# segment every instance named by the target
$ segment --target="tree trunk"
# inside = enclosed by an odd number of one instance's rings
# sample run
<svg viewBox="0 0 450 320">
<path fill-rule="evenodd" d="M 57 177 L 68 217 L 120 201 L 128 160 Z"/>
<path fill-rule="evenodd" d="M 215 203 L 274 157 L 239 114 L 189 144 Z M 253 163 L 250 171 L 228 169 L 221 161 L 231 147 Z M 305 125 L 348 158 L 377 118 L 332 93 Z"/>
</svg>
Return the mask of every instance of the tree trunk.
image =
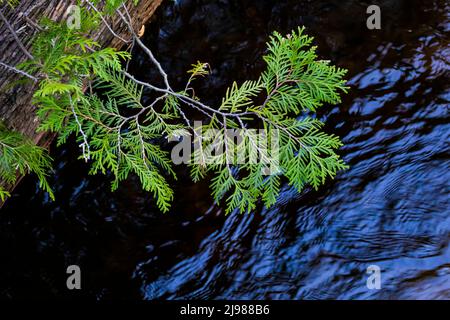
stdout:
<svg viewBox="0 0 450 320">
<path fill-rule="evenodd" d="M 36 88 L 36 84 L 30 83 L 17 85 L 13 83 L 21 77 L 12 71 L 0 65 L 0 121 L 4 122 L 8 128 L 22 133 L 30 138 L 38 145 L 48 147 L 55 135 L 47 132 L 36 133 L 39 121 L 35 113 L 35 107 L 31 102 L 33 93 Z M 5 4 L 1 6 L 2 12 L 17 34 L 26 48 L 30 48 L 33 36 L 37 30 L 33 24 L 45 16 L 56 21 L 64 20 L 68 7 L 77 2 L 73 0 L 22 0 L 15 8 L 11 8 Z M 6 24 L 0 19 L 0 61 L 13 67 L 27 58 L 20 48 Z M 139 31 L 142 25 L 146 23 L 163 0 L 140 0 L 137 6 L 131 5 L 132 1 L 127 1 L 130 3 L 128 7 L 132 18 L 135 30 Z M 104 23 L 90 35 L 104 46 L 120 48 L 124 43 L 114 37 Z M 108 19 L 116 33 L 127 40 L 131 38 L 128 30 L 117 16 Z M 16 186 L 9 186 L 10 191 Z"/>
</svg>

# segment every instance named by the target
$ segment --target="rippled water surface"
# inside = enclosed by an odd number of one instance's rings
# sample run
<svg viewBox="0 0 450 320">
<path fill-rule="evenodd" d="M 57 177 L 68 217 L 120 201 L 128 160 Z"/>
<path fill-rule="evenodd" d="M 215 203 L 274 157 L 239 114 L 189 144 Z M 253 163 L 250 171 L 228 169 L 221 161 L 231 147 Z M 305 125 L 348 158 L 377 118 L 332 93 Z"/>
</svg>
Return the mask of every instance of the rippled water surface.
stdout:
<svg viewBox="0 0 450 320">
<path fill-rule="evenodd" d="M 326 130 L 340 136 L 345 144 L 340 153 L 351 168 L 315 192 L 307 190 L 300 195 L 285 185 L 278 204 L 270 210 L 262 209 L 250 215 L 232 214 L 226 217 L 219 207 L 213 206 L 206 184 L 194 185 L 183 175 L 176 185 L 176 201 L 171 212 L 165 215 L 156 211 L 151 196 L 139 190 L 138 180 L 129 179 L 116 194 L 109 192 L 109 180 L 101 176 L 87 177 L 86 165 L 73 159 L 78 151 L 74 143 L 61 149 L 53 148 L 56 169 L 54 183 L 58 200 L 52 203 L 37 188 L 34 178 L 26 178 L 14 196 L 0 212 L 0 297 L 63 297 L 173 299 L 185 298 L 266 299 L 387 299 L 450 298 L 449 112 L 449 2 L 444 0 L 424 1 L 382 1 L 382 31 L 369 31 L 365 26 L 367 4 L 356 1 L 193 1 L 166 2 L 148 28 L 144 39 L 155 51 L 177 87 L 187 80 L 185 71 L 198 60 L 210 62 L 214 73 L 197 84 L 197 93 L 210 103 L 217 102 L 231 81 L 256 77 L 265 68 L 260 58 L 272 29 L 285 33 L 299 25 L 306 25 L 308 34 L 315 36 L 321 56 L 349 70 L 350 93 L 341 105 L 324 107 L 318 115 L 327 122 Z M 65 267 L 71 264 L 80 264 L 83 274 L 83 290 L 74 294 L 65 289 Z M 366 267 L 377 264 L 382 270 L 382 290 L 368 290 L 366 286 Z M 143 79 L 154 79 L 154 74 L 143 54 L 136 52 L 131 69 Z"/>
</svg>

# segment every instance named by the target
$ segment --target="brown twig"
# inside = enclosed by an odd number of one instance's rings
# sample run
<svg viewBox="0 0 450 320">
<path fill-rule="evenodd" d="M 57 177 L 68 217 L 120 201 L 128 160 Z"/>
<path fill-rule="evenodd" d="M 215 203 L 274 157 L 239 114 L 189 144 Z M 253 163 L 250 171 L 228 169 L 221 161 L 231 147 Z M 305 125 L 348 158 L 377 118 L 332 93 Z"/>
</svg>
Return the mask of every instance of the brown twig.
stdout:
<svg viewBox="0 0 450 320">
<path fill-rule="evenodd" d="M 3 14 L 2 10 L 0 10 L 0 19 L 4 22 L 6 26 L 9 30 L 20 48 L 24 53 L 30 60 L 33 60 L 34 58 L 31 54 L 26 48 L 23 44 L 21 40 L 19 38 L 17 34 L 9 22 Z"/>
</svg>

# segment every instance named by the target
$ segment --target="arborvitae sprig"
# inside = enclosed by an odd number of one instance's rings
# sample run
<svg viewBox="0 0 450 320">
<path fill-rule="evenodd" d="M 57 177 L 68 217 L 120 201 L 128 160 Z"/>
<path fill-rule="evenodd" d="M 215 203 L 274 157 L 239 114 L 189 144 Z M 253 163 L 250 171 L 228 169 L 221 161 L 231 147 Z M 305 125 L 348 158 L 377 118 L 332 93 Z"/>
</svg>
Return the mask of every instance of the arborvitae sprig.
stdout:
<svg viewBox="0 0 450 320">
<path fill-rule="evenodd" d="M 217 203 L 226 198 L 227 212 L 237 209 L 242 212 L 253 210 L 260 198 L 268 207 L 276 203 L 283 177 L 300 192 L 307 183 L 317 189 L 328 178 L 347 167 L 335 152 L 342 144 L 338 137 L 322 132 L 322 122 L 305 115 L 326 103 L 333 104 L 340 102 L 340 94 L 346 91 L 344 76 L 347 71 L 330 65 L 327 61 L 319 60 L 315 50 L 311 45 L 313 39 L 303 34 L 302 28 L 285 37 L 275 31 L 268 45 L 268 54 L 263 58 L 268 66 L 258 79 L 246 81 L 240 85 L 235 82 L 227 91 L 219 107 L 210 107 L 201 103 L 191 86 L 195 78 L 208 75 L 208 64 L 198 63 L 189 71 L 191 75 L 184 90 L 175 93 L 166 82 L 166 88 L 160 88 L 138 81 L 122 70 L 122 62 L 130 58 L 129 54 L 108 48 L 100 49 L 98 44 L 85 36 L 87 30 L 100 21 L 98 15 L 86 11 L 87 21 L 81 30 L 72 30 L 61 24 L 45 21 L 43 31 L 34 42 L 33 59 L 22 66 L 27 72 L 39 75 L 41 81 L 33 99 L 39 106 L 38 114 L 43 121 L 40 130 L 51 130 L 59 133 L 58 143 L 64 143 L 71 134 L 76 134 L 85 160 L 91 162 L 91 174 L 111 172 L 115 176 L 112 185 L 113 190 L 132 173 L 138 176 L 144 189 L 153 193 L 161 210 L 168 211 L 174 194 L 166 180 L 167 175 L 176 179 L 168 153 L 159 146 L 161 137 L 194 137 L 194 143 L 207 150 L 221 143 L 225 144 L 225 152 L 220 153 L 195 151 L 190 162 L 192 180 L 197 181 L 213 172 L 211 183 L 212 195 Z M 279 163 L 274 163 L 274 151 L 262 150 L 259 163 L 252 162 L 246 148 L 265 149 L 258 143 L 259 137 L 245 130 L 240 143 L 236 144 L 226 135 L 227 129 L 245 129 L 252 125 L 264 129 L 269 142 L 276 140 L 270 134 L 277 133 Z M 184 111 L 186 107 L 196 108 L 207 116 L 201 128 L 193 128 Z M 160 96 L 146 106 L 142 103 L 143 85 L 153 89 Z M 235 154 L 244 154 L 244 160 L 236 164 L 229 158 Z M 123 1 L 107 1 L 107 9 L 116 9 Z M 264 176 L 265 167 L 275 165 L 279 169 Z M 215 128 L 214 134 L 204 137 L 202 133 Z"/>
<path fill-rule="evenodd" d="M 18 174 L 23 175 L 28 173 L 32 173 L 36 174 L 40 182 L 40 187 L 49 193 L 50 197 L 53 198 L 53 194 L 47 181 L 48 170 L 51 168 L 51 160 L 46 150 L 37 146 L 31 141 L 19 133 L 9 130 L 4 124 L 0 122 L 0 176 L 6 185 L 0 187 L 0 200 L 3 201 L 10 195 L 4 188 L 8 185 L 14 185 L 18 179 Z"/>
<path fill-rule="evenodd" d="M 126 78 L 121 72 L 121 62 L 130 57 L 128 53 L 108 48 L 94 51 L 99 47 L 97 43 L 86 37 L 81 31 L 71 30 L 61 23 L 45 22 L 46 29 L 36 39 L 33 54 L 35 59 L 23 65 L 26 70 L 40 73 L 45 75 L 34 95 L 34 102 L 39 106 L 38 113 L 42 120 L 39 130 L 59 132 L 58 142 L 63 144 L 71 133 L 77 134 L 80 145 L 83 149 L 83 158 L 92 162 L 91 174 L 111 172 L 116 176 L 111 188 L 116 189 L 119 182 L 127 178 L 130 173 L 138 175 L 145 190 L 153 192 L 161 210 L 167 211 L 173 197 L 172 192 L 160 170 L 172 173 L 169 156 L 152 140 L 160 138 L 163 132 L 167 133 L 184 127 L 177 124 L 168 123 L 176 116 L 157 111 L 151 106 L 144 107 L 141 103 L 142 88 Z M 102 99 L 92 92 L 93 88 L 103 91 L 107 99 Z M 129 111 L 135 110 L 135 115 L 125 116 L 120 113 L 125 109 Z"/>
<path fill-rule="evenodd" d="M 327 61 L 317 60 L 316 47 L 311 47 L 312 38 L 303 34 L 304 29 L 300 28 L 286 37 L 275 32 L 268 45 L 268 54 L 264 58 L 268 66 L 259 79 L 255 81 L 246 81 L 239 87 L 235 82 L 228 90 L 219 110 L 237 114 L 242 113 L 248 119 L 259 120 L 268 133 L 276 130 L 279 137 L 279 171 L 264 177 L 261 172 L 270 162 L 270 158 L 266 163 L 250 164 L 247 150 L 240 149 L 258 145 L 250 135 L 243 137 L 243 142 L 235 146 L 240 153 L 248 155 L 243 164 L 230 166 L 226 165 L 192 163 L 192 178 L 197 180 L 211 170 L 215 175 L 212 181 L 212 192 L 216 201 L 220 201 L 223 197 L 227 197 L 227 213 L 237 208 L 242 212 L 254 209 L 257 200 L 261 198 L 267 207 L 276 203 L 281 183 L 281 177 L 285 176 L 290 184 L 300 192 L 307 183 L 317 189 L 329 177 L 333 178 L 337 171 L 348 168 L 335 152 L 342 144 L 338 137 L 321 131 L 323 125 L 320 121 L 303 115 L 307 111 L 314 111 L 325 103 L 340 103 L 340 92 L 346 92 L 344 77 L 346 70 L 331 66 Z M 228 128 L 239 128 L 243 125 L 237 121 L 238 117 L 230 116 L 223 120 Z M 214 129 L 222 130 L 223 126 L 219 121 L 212 121 L 202 129 Z M 266 100 L 261 104 L 255 104 L 254 98 L 264 90 Z M 228 145 L 234 145 L 231 140 Z M 217 156 L 224 158 L 225 154 Z"/>
<path fill-rule="evenodd" d="M 63 143 L 72 132 L 81 133 L 83 120 L 76 118 L 76 109 L 79 104 L 84 105 L 90 103 L 87 114 L 95 112 L 98 108 L 95 104 L 95 99 L 85 95 L 86 85 L 91 85 L 94 75 L 103 78 L 107 77 L 112 70 L 120 70 L 122 61 L 130 55 L 126 52 L 119 52 L 111 48 L 99 49 L 101 45 L 86 36 L 100 24 L 100 11 L 88 10 L 82 6 L 81 11 L 82 16 L 80 29 L 71 29 L 64 23 L 57 23 L 45 18 L 39 23 L 42 30 L 33 42 L 32 54 L 33 58 L 17 66 L 27 73 L 34 74 L 40 79 L 38 90 L 34 94 L 34 102 L 40 107 L 38 113 L 44 120 L 39 130 L 50 130 L 60 133 L 59 142 Z M 3 187 L 14 184 L 18 176 L 33 171 L 39 178 L 41 187 L 54 197 L 46 179 L 46 172 L 50 167 L 50 158 L 45 150 L 34 145 L 30 140 L 0 124 L 0 177 L 6 186 L 0 186 L 0 198 L 3 202 L 10 195 Z M 113 10 L 126 1 L 106 0 L 104 13 Z M 10 6 L 18 5 L 18 0 L 6 0 Z M 71 122 L 69 117 L 75 117 L 77 121 Z M 0 5 L 6 1 L 0 0 Z"/>
</svg>

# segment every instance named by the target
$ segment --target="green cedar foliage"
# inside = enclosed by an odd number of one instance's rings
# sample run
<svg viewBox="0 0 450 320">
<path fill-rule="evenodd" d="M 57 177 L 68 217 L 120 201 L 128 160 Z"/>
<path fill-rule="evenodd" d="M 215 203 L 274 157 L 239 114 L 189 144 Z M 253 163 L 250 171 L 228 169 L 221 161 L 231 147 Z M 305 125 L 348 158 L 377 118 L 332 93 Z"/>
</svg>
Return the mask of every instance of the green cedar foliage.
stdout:
<svg viewBox="0 0 450 320">
<path fill-rule="evenodd" d="M 0 4 L 4 4 L 5 3 L 9 5 L 11 7 L 13 7 L 19 4 L 19 0 L 0 0 Z"/>
<path fill-rule="evenodd" d="M 39 179 L 41 188 L 48 192 L 51 198 L 54 198 L 51 190 L 47 181 L 47 172 L 51 167 L 51 160 L 45 149 L 38 147 L 31 141 L 20 134 L 7 129 L 4 124 L 0 123 L 0 175 L 4 183 L 11 185 L 15 184 L 17 180 L 18 174 L 23 175 L 29 173 L 35 173 Z M 4 186 L 0 186 L 0 200 L 4 201 L 9 195 Z"/>
<path fill-rule="evenodd" d="M 34 59 L 21 65 L 24 71 L 39 75 L 41 79 L 38 90 L 34 93 L 34 102 L 39 106 L 38 114 L 42 120 L 41 130 L 59 132 L 58 143 L 63 144 L 71 134 L 75 134 L 83 151 L 80 157 L 91 163 L 91 173 L 113 173 L 112 190 L 118 189 L 119 183 L 133 174 L 138 176 L 144 190 L 152 192 L 160 209 L 164 212 L 168 211 L 174 196 L 167 177 L 176 178 L 168 152 L 161 148 L 161 137 L 194 136 L 194 142 L 208 149 L 208 141 L 192 128 L 183 111 L 188 97 L 188 105 L 201 109 L 204 105 L 191 102 L 199 101 L 190 85 L 195 78 L 208 75 L 208 65 L 203 63 L 194 64 L 186 89 L 180 92 L 165 91 L 153 102 L 148 105 L 142 103 L 143 86 L 125 75 L 122 68 L 123 62 L 131 58 L 128 53 L 109 48 L 101 49 L 97 43 L 84 35 L 100 21 L 92 12 L 84 11 L 82 30 L 71 30 L 67 26 L 49 21 L 43 21 L 44 31 L 34 40 L 33 53 Z M 266 163 L 251 163 L 247 152 L 243 163 L 230 165 L 227 152 L 207 158 L 197 150 L 193 153 L 190 168 L 193 182 L 212 175 L 211 186 L 212 194 L 217 204 L 225 198 L 228 213 L 236 209 L 243 213 L 253 210 L 260 198 L 268 208 L 276 203 L 283 178 L 300 192 L 308 184 L 316 189 L 340 170 L 348 168 L 335 152 L 342 144 L 338 137 L 324 132 L 322 122 L 307 115 L 323 105 L 340 103 L 340 93 L 348 91 L 343 78 L 346 71 L 318 58 L 311 38 L 304 34 L 304 29 L 300 28 L 285 37 L 275 31 L 268 44 L 268 53 L 264 57 L 267 67 L 259 79 L 246 81 L 240 85 L 234 82 L 218 107 L 207 107 L 208 120 L 200 129 L 200 133 L 213 128 L 224 139 L 225 149 L 230 148 L 239 151 L 249 145 L 259 149 L 256 136 L 244 134 L 243 143 L 234 145 L 225 135 L 226 129 L 239 129 L 255 124 L 269 133 L 277 132 L 279 139 L 279 170 L 263 176 L 264 167 L 271 163 L 270 154 L 266 155 Z M 124 1 L 109 1 L 110 11 Z M 262 95 L 264 103 L 256 103 Z"/>
<path fill-rule="evenodd" d="M 49 21 L 44 21 L 45 29 L 34 42 L 33 52 L 34 60 L 26 62 L 21 66 L 28 72 L 46 74 L 34 95 L 34 101 L 39 107 L 37 112 L 42 120 L 39 130 L 44 131 L 50 130 L 59 133 L 58 144 L 64 143 L 71 134 L 76 134 L 83 149 L 83 158 L 92 162 L 91 174 L 112 172 L 115 178 L 112 184 L 113 191 L 117 188 L 120 181 L 125 180 L 131 172 L 139 176 L 143 189 L 153 193 L 161 210 L 166 212 L 173 197 L 173 193 L 162 173 L 161 169 L 173 174 L 167 152 L 163 151 L 153 140 L 159 138 L 164 131 L 180 129 L 180 125 L 167 123 L 175 116 L 170 114 L 160 113 L 144 107 L 141 103 L 142 88 L 125 78 L 121 71 L 122 62 L 130 57 L 127 52 L 117 51 L 111 48 L 99 49 L 98 43 L 85 36 L 85 26 L 80 30 L 71 30 L 64 24 L 59 24 Z M 136 110 L 135 114 L 127 117 L 121 114 L 123 108 Z M 94 87 L 105 92 L 106 99 L 102 99 L 93 92 Z M 93 24 L 93 20 L 84 23 Z"/>
<path fill-rule="evenodd" d="M 288 179 L 289 183 L 300 192 L 307 183 L 317 189 L 328 177 L 333 178 L 339 170 L 348 168 L 335 152 L 342 144 L 338 137 L 322 132 L 323 123 L 316 119 L 303 115 L 308 111 L 313 112 L 325 103 L 335 104 L 341 102 L 339 93 L 347 91 L 343 77 L 347 71 L 330 65 L 328 61 L 318 60 L 315 47 L 311 46 L 313 38 L 303 34 L 304 29 L 300 28 L 285 37 L 275 31 L 268 45 L 268 54 L 264 57 L 267 67 L 258 80 L 245 82 L 240 86 L 235 83 L 228 89 L 219 110 L 234 113 L 241 113 L 260 120 L 264 129 L 268 132 L 277 131 L 279 138 L 279 171 L 263 177 L 261 173 L 266 165 L 262 162 L 257 164 L 252 164 L 247 157 L 245 163 L 232 167 L 220 164 L 196 164 L 191 166 L 193 179 L 197 180 L 205 176 L 206 172 L 213 172 L 215 176 L 212 180 L 212 192 L 216 202 L 226 197 L 227 213 L 237 208 L 242 212 L 249 211 L 255 208 L 257 200 L 261 198 L 267 207 L 275 204 L 280 190 L 282 176 Z M 253 135 L 245 135 L 244 140 L 237 148 L 256 145 Z M 228 128 L 238 128 L 243 125 L 230 115 L 225 121 Z M 255 104 L 252 98 L 262 93 L 266 96 L 263 104 Z M 221 129 L 217 121 L 212 121 L 204 127 Z M 226 157 L 225 151 L 220 157 Z"/>
</svg>

